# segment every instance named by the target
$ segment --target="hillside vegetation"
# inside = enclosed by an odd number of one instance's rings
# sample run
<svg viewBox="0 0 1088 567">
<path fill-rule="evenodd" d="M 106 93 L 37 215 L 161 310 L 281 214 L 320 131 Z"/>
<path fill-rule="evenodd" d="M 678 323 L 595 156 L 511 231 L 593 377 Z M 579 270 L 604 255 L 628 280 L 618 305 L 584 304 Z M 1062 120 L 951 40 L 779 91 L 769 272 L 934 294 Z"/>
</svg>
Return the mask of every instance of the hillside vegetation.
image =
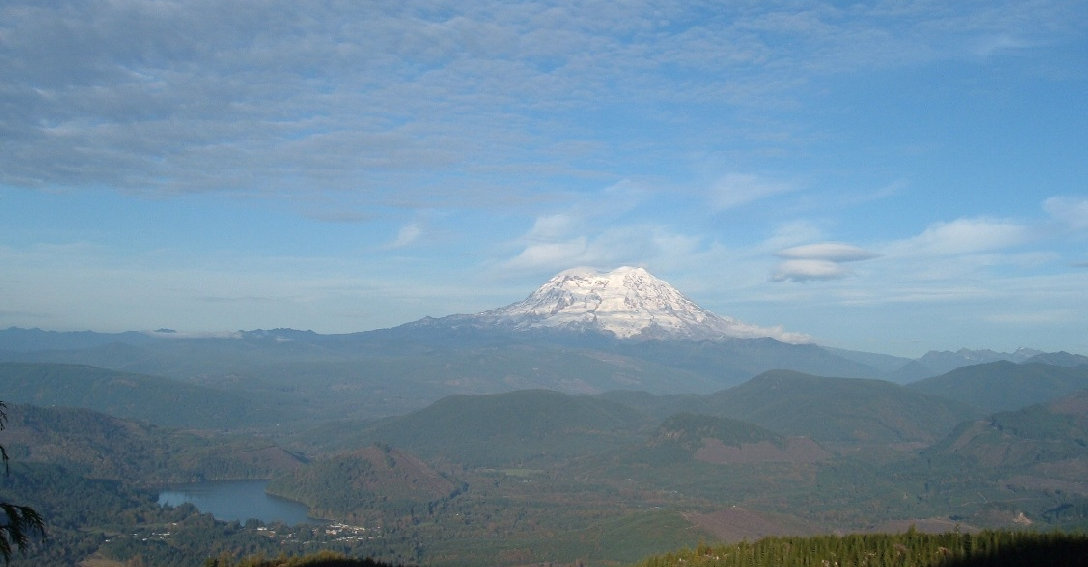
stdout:
<svg viewBox="0 0 1088 567">
<path fill-rule="evenodd" d="M 166 378 L 82 365 L 23 363 L 0 363 L 0 399 L 12 402 L 38 405 L 88 408 L 115 416 L 167 426 L 206 429 L 228 428 L 243 425 L 273 425 L 289 406 L 287 398 L 276 401 L 233 392 L 186 383 Z"/>
<path fill-rule="evenodd" d="M 470 467 L 496 467 L 552 465 L 570 458 L 609 450 L 634 440 L 639 431 L 651 427 L 653 423 L 649 417 L 627 406 L 597 397 L 575 396 L 544 390 L 531 390 L 502 394 L 479 396 L 452 396 L 405 416 L 390 419 L 360 430 L 350 437 L 355 445 L 379 442 L 410 450 L 424 457 L 451 461 Z"/>
<path fill-rule="evenodd" d="M 148 484 L 218 479 L 265 478 L 302 466 L 300 458 L 269 441 L 247 436 L 176 430 L 118 418 L 89 410 L 73 408 L 42 408 L 20 404 L 10 406 L 8 427 L 4 432 L 5 446 L 12 459 L 19 463 L 39 463 L 63 466 L 78 471 L 86 478 L 120 480 Z"/>
<path fill-rule="evenodd" d="M 776 370 L 763 373 L 740 385 L 710 396 L 705 401 L 704 411 L 754 423 L 783 434 L 807 436 L 821 442 L 864 444 L 931 444 L 959 422 L 980 415 L 977 411 L 962 403 L 923 393 L 880 380 L 824 377 L 783 370 Z"/>
<path fill-rule="evenodd" d="M 52 545 L 24 565 L 71 565 L 88 558 L 159 565 L 197 566 L 207 558 L 236 562 L 259 553 L 302 555 L 321 549 L 398 564 L 515 566 L 536 563 L 616 565 L 703 541 L 739 543 L 769 536 L 826 536 L 832 533 L 897 532 L 916 524 L 921 531 L 975 533 L 978 529 L 1088 530 L 1088 400 L 1083 390 L 1031 406 L 986 414 L 963 403 L 879 380 L 817 376 L 790 371 L 769 371 L 739 385 L 709 394 L 664 395 L 627 391 L 585 396 L 540 389 L 479 395 L 453 395 L 403 415 L 367 421 L 354 414 L 313 416 L 326 400 L 308 396 L 323 389 L 344 408 L 373 387 L 393 366 L 355 369 L 367 377 L 353 383 L 342 374 L 322 376 L 320 365 L 299 371 L 297 388 L 275 394 L 294 399 L 308 417 L 259 428 L 250 416 L 247 431 L 168 426 L 116 417 L 85 409 L 14 404 L 3 441 L 16 465 L 2 490 L 48 514 Z M 337 526 L 219 522 L 189 506 L 159 508 L 153 486 L 166 480 L 271 478 L 270 491 L 301 501 Z M 128 388 L 128 405 L 166 408 L 164 392 L 180 401 L 174 413 L 187 411 L 188 391 L 205 393 L 214 408 L 216 387 L 102 369 L 35 364 L 57 388 Z M 272 399 L 281 377 L 253 379 L 236 374 L 237 388 L 250 388 L 254 399 Z M 1014 395 L 1018 380 L 969 380 L 980 395 Z M 420 385 L 390 374 L 377 397 Z M 611 369 L 636 363 L 624 355 L 600 361 Z M 341 345 L 300 345 L 299 352 L 339 351 Z M 451 359 L 451 376 L 461 376 L 482 362 L 460 367 Z M 1012 367 L 1031 377 L 1039 370 L 1027 363 Z M 296 369 L 293 362 L 278 369 L 284 378 Z M 462 352 L 465 361 L 484 352 Z"/>
<path fill-rule="evenodd" d="M 382 516 L 376 510 L 397 510 L 410 513 L 416 506 L 423 510 L 455 495 L 460 488 L 458 484 L 436 471 L 414 456 L 387 446 L 373 446 L 367 448 L 328 456 L 280 477 L 268 485 L 269 492 L 306 504 L 310 509 L 311 516 L 341 519 L 357 524 L 363 524 Z"/>
<path fill-rule="evenodd" d="M 1015 410 L 1029 405 L 1041 403 L 1088 388 L 1088 365 L 1070 367 L 1049 365 L 1035 362 L 1020 364 L 1004 361 L 959 368 L 942 375 L 919 381 L 908 386 L 910 390 L 959 401 L 977 408 L 986 413 Z"/>
<path fill-rule="evenodd" d="M 637 567 L 672 567 L 678 565 L 697 567 L 776 567 L 781 566 L 900 567 L 1015 567 L 1031 565 L 1049 565 L 1069 567 L 1088 565 L 1088 537 L 1081 535 L 1020 533 L 991 531 L 969 534 L 965 533 L 923 534 L 913 530 L 893 536 L 884 534 L 816 537 L 775 537 L 725 546 L 700 546 L 695 549 L 648 558 L 638 563 Z"/>
<path fill-rule="evenodd" d="M 986 419 L 962 424 L 944 440 L 924 452 L 925 459 L 935 466 L 960 469 L 960 475 L 989 479 L 990 483 L 1024 495 L 1039 491 L 1075 495 L 1072 501 L 1053 505 L 1045 514 L 1056 518 L 1088 503 L 1088 391 L 1082 391 L 1075 394 L 1015 411 L 997 413 Z"/>
</svg>

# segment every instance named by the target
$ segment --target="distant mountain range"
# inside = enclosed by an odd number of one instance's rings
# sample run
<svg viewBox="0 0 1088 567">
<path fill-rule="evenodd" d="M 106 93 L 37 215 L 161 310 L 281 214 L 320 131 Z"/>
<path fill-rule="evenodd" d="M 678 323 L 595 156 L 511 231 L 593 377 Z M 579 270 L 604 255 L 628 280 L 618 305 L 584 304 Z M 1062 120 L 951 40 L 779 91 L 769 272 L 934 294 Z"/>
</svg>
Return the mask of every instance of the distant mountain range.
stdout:
<svg viewBox="0 0 1088 567">
<path fill-rule="evenodd" d="M 1080 364 L 1088 364 L 1088 357 L 1061 352 L 1057 353 L 1046 353 L 1037 349 L 1020 348 L 1011 353 L 997 352 L 988 349 L 974 350 L 964 348 L 956 351 L 929 351 L 919 358 L 889 374 L 886 378 L 901 383 L 910 382 L 923 378 L 940 375 L 956 368 L 1001 361 L 1020 363 L 1032 361 L 1065 366 L 1076 366 Z"/>
<path fill-rule="evenodd" d="M 901 384 L 941 375 L 957 368 L 1002 361 L 1074 368 L 1088 363 L 1088 356 L 1021 349 L 1013 353 L 961 349 L 955 352 L 931 352 L 917 359 L 823 347 L 796 333 L 760 327 L 708 312 L 642 268 L 625 267 L 605 273 L 582 269 L 563 271 L 518 303 L 476 314 L 426 318 L 387 329 L 347 334 L 328 335 L 290 329 L 240 331 L 204 336 L 183 335 L 167 329 L 126 333 L 62 332 L 15 328 L 0 330 L 0 362 L 40 363 L 93 366 L 132 374 L 89 391 L 86 384 L 72 388 L 69 397 L 121 399 L 159 377 L 182 381 L 185 386 L 171 385 L 178 400 L 220 391 L 217 399 L 241 410 L 227 414 L 234 422 L 257 423 L 271 414 L 278 420 L 325 420 L 331 415 L 347 418 L 371 418 L 408 413 L 449 395 L 494 394 L 535 388 L 574 394 L 592 394 L 621 390 L 666 394 L 708 394 L 735 386 L 769 370 L 785 370 L 812 375 L 884 380 Z M 0 398 L 42 403 L 36 392 L 47 388 L 10 380 L 51 380 L 72 369 L 51 368 L 44 377 L 32 378 L 14 367 L 8 367 L 9 390 L 0 389 Z M 221 423 L 223 412 L 209 411 L 207 423 Z M 297 408 L 283 415 L 284 407 Z"/>
</svg>

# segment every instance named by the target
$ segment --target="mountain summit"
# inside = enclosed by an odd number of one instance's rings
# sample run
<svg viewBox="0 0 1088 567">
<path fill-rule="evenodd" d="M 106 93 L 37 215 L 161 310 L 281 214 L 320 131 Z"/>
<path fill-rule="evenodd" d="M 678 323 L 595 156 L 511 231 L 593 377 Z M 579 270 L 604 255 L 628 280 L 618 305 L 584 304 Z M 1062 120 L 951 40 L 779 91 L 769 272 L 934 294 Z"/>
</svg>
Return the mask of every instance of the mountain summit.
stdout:
<svg viewBox="0 0 1088 567">
<path fill-rule="evenodd" d="M 522 330 L 546 328 L 561 330 L 610 334 L 621 339 L 676 339 L 713 340 L 731 338 L 759 338 L 768 337 L 791 343 L 810 342 L 806 335 L 785 332 L 780 328 L 764 328 L 717 315 L 701 308 L 669 284 L 639 267 L 622 267 L 606 273 L 587 268 L 577 268 L 561 272 L 528 296 L 525 300 L 500 308 L 479 313 L 472 317 L 477 323 Z"/>
</svg>

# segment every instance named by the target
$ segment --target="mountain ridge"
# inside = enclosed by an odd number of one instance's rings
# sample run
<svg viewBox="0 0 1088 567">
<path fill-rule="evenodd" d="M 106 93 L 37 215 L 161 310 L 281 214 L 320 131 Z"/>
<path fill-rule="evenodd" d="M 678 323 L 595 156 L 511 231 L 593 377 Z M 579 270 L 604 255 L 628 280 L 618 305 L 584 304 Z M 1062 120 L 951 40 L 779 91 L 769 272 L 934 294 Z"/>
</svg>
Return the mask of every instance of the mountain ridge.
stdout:
<svg viewBox="0 0 1088 567">
<path fill-rule="evenodd" d="M 1001 360 L 993 362 L 957 368 L 946 373 L 909 384 L 908 389 L 969 404 L 987 412 L 1012 411 L 1027 405 L 1041 403 L 1088 388 L 1088 366 L 1065 367 L 1033 362 L 1018 364 L 1010 361 Z"/>
</svg>

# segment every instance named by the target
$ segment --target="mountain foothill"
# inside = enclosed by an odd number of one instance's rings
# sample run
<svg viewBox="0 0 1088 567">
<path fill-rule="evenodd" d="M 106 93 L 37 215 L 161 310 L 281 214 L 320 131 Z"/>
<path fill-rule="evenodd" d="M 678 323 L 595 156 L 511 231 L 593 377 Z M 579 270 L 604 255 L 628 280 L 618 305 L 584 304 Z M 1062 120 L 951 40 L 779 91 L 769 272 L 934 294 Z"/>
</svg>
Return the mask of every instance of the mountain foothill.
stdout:
<svg viewBox="0 0 1088 567">
<path fill-rule="evenodd" d="M 136 557 L 186 557 L 195 553 L 172 536 L 121 545 L 106 535 L 141 525 L 203 517 L 198 511 L 149 508 L 146 495 L 166 483 L 201 480 L 268 479 L 268 492 L 306 504 L 315 520 L 382 528 L 337 550 L 392 561 L 433 565 L 628 562 L 705 541 L 742 541 L 766 536 L 893 531 L 912 525 L 928 531 L 1003 529 L 1085 529 L 1088 516 L 1088 356 L 1033 350 L 932 352 L 916 359 L 822 347 L 803 335 L 714 315 L 639 267 L 603 273 L 581 268 L 561 273 L 517 304 L 480 313 L 424 319 L 387 329 L 334 336 L 282 328 L 193 337 L 167 332 L 69 333 L 17 328 L 0 330 L 0 398 L 10 406 L 2 441 L 15 466 L 4 490 L 51 513 L 65 558 L 129 561 Z M 201 536 L 227 550 L 261 549 L 268 537 L 240 542 L 246 529 L 201 521 Z M 51 484 L 87 491 L 86 501 L 118 509 L 106 520 L 45 488 Z"/>
</svg>

